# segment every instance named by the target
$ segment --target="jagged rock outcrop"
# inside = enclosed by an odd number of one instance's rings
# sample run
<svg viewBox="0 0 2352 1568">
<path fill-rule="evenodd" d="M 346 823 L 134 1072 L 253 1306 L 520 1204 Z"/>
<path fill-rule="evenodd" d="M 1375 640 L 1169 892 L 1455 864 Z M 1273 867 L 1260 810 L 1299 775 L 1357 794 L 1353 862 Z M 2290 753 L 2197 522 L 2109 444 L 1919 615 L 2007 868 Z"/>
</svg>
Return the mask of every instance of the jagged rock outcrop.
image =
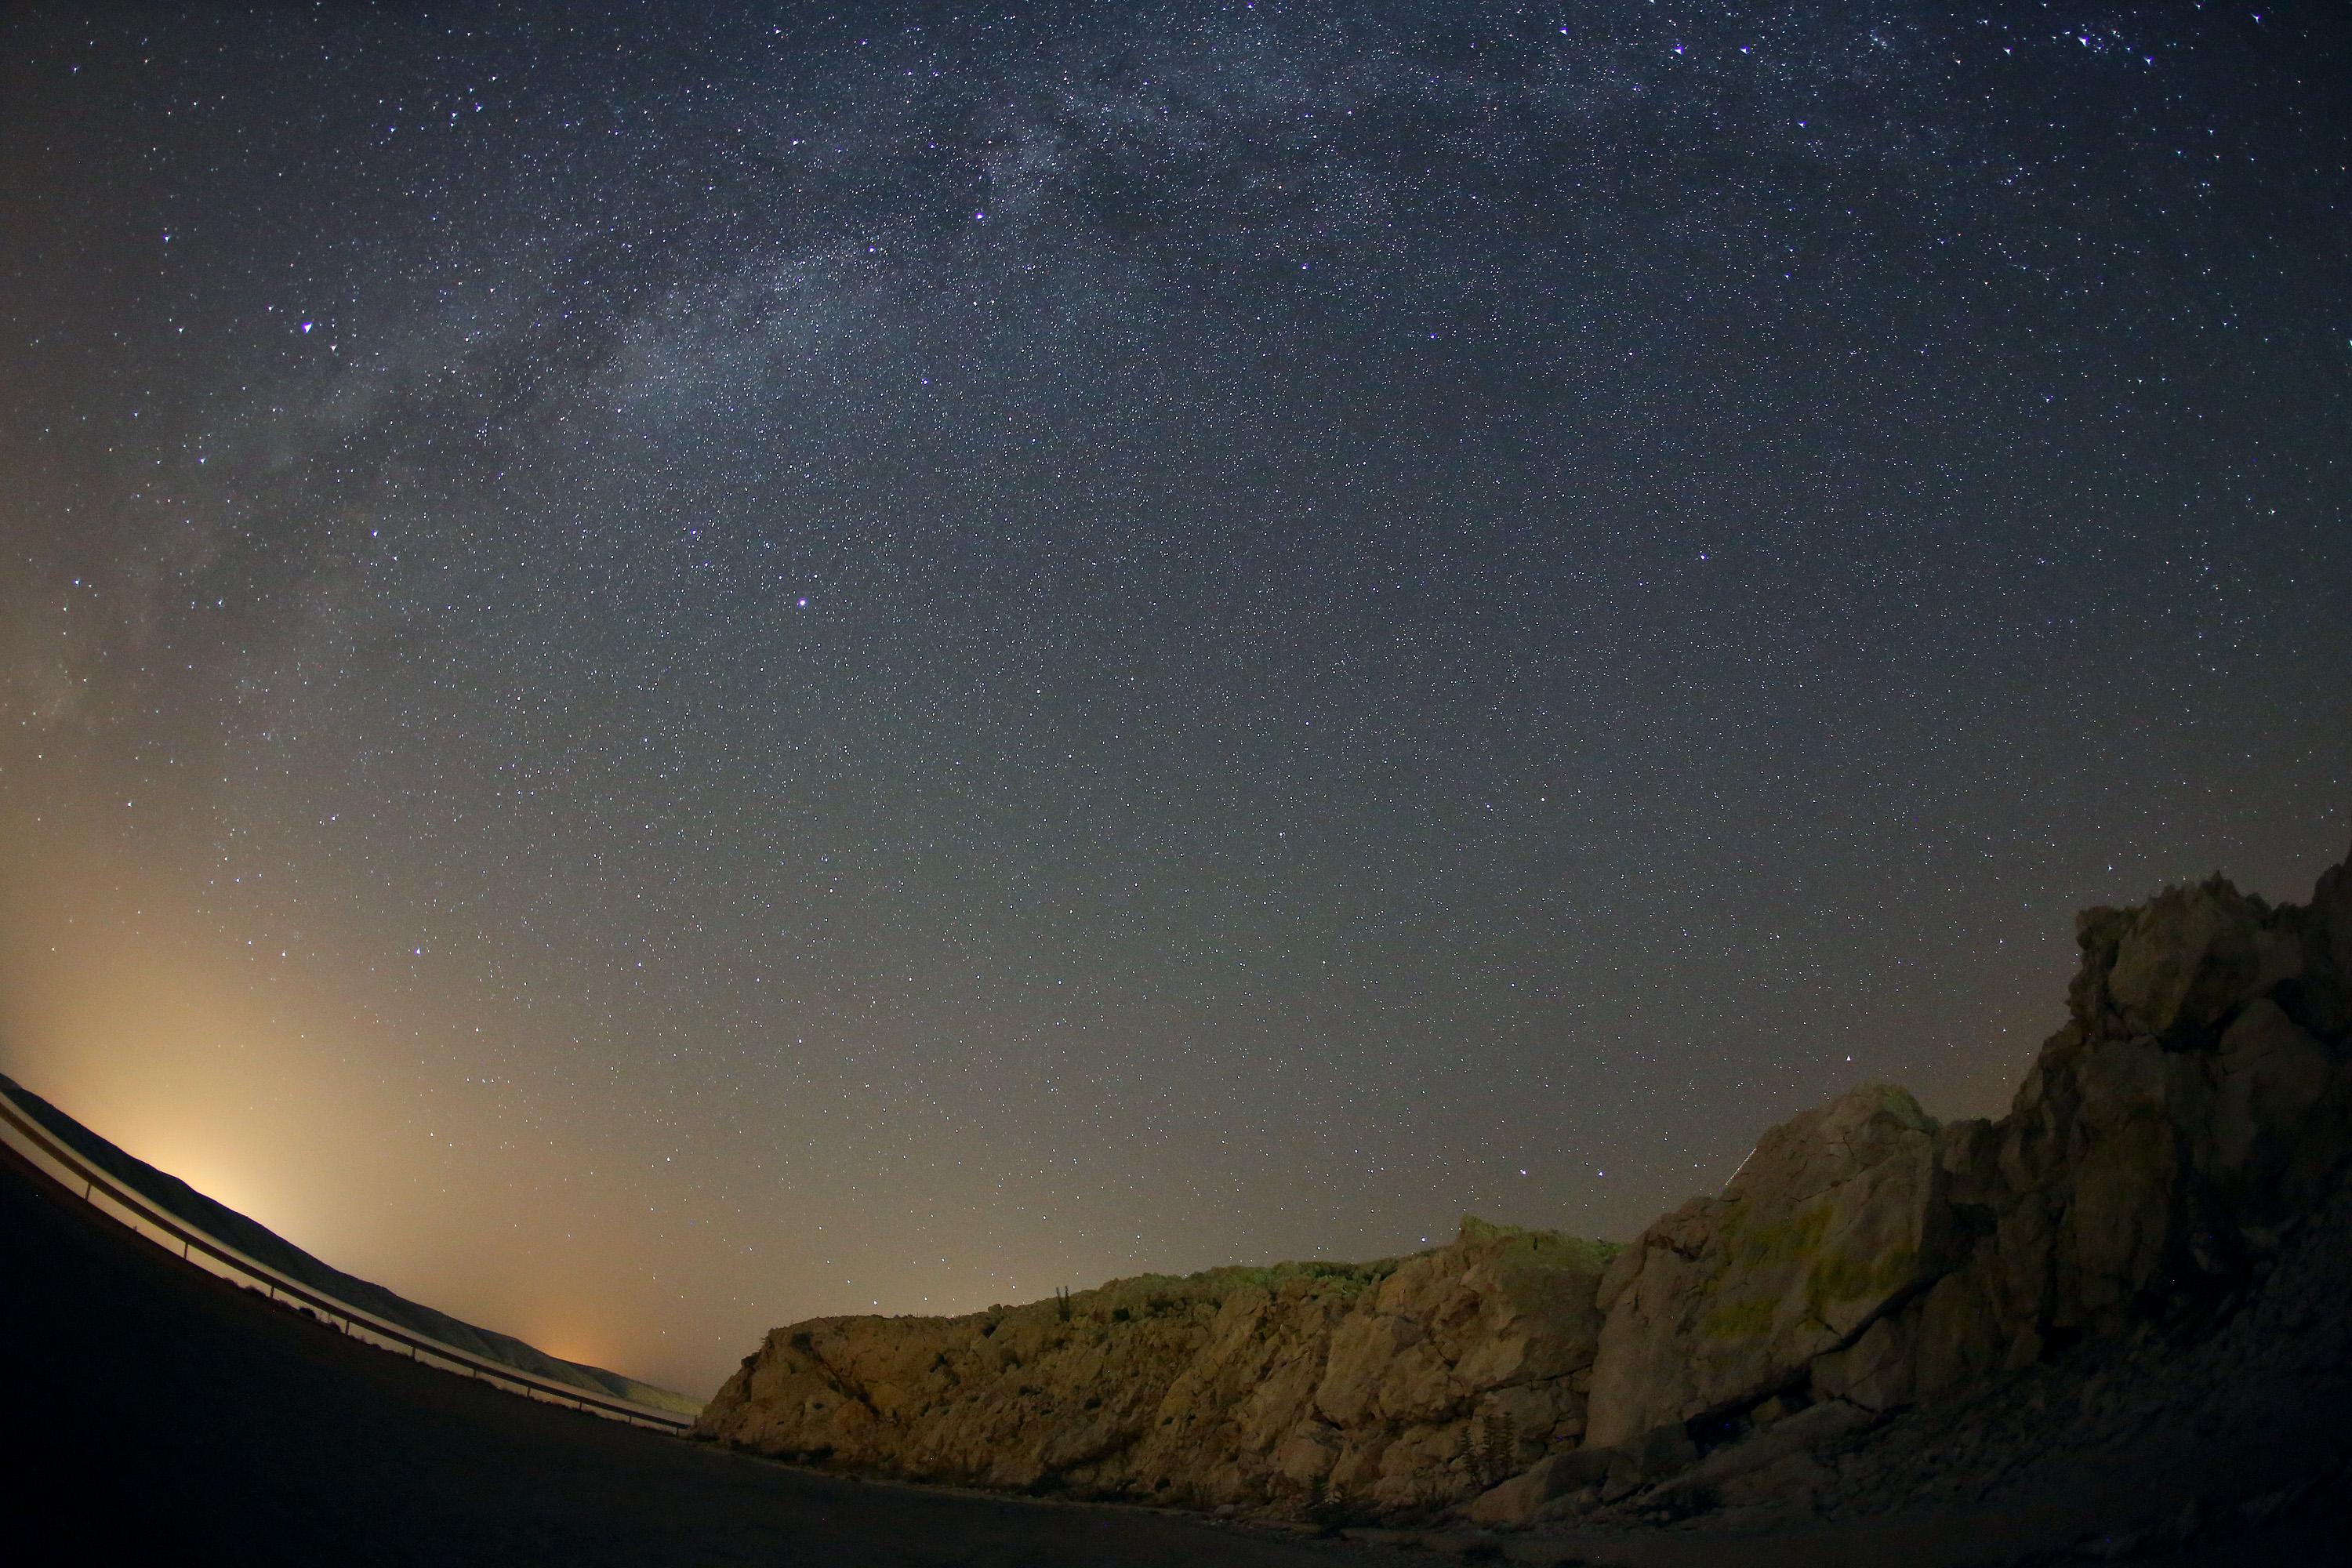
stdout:
<svg viewBox="0 0 2352 1568">
<path fill-rule="evenodd" d="M 2167 891 L 2135 910 L 2085 911 L 2067 1024 L 2046 1042 L 2004 1119 L 1938 1124 L 1902 1089 L 1868 1085 L 1769 1131 L 1723 1193 L 1691 1200 L 1622 1248 L 1467 1222 L 1452 1247 L 1370 1266 L 1307 1265 L 1118 1282 L 1072 1299 L 955 1319 L 833 1318 L 776 1331 L 709 1405 L 698 1432 L 761 1451 L 894 1475 L 1215 1506 L 1319 1503 L 1343 1512 L 1427 1515 L 1454 1504 L 1488 1523 L 1583 1512 L 1630 1498 L 1746 1500 L 1805 1493 L 1820 1447 L 1909 1405 L 1979 1387 L 2091 1339 L 2104 1341 L 2257 1278 L 2344 1181 L 2352 1152 L 2352 862 L 2326 873 L 2307 906 L 2273 907 L 2220 880 Z"/>
<path fill-rule="evenodd" d="M 1719 1196 L 1696 1198 L 1650 1227 L 1603 1275 L 1597 1303 L 1606 1315 L 1594 1383 L 1589 1438 L 1597 1445 L 1624 1444 L 1662 1425 L 1773 1393 L 1802 1376 L 1814 1359 L 1853 1342 L 1866 1326 L 1933 1279 L 1950 1245 L 1950 1220 L 1935 1125 L 1906 1090 L 1871 1084 L 1770 1131 Z"/>
<path fill-rule="evenodd" d="M 2332 1190 L 2352 1149 L 2352 1071 L 2347 1071 L 2347 997 L 2352 997 L 2352 872 L 2340 866 L 2322 878 L 2310 906 L 2272 908 L 2217 879 L 2196 888 L 2170 889 L 2136 910 L 2086 910 L 2076 922 L 2084 962 L 2070 992 L 2070 1022 L 2046 1043 L 2003 1121 L 1959 1123 L 1946 1131 L 1939 1157 L 1958 1218 L 1975 1238 L 1929 1293 L 1885 1334 L 1916 1342 L 1896 1363 L 1896 1392 L 1929 1394 L 1999 1367 L 2030 1364 L 2054 1344 L 2128 1328 L 2179 1294 L 2242 1277 Z"/>
<path fill-rule="evenodd" d="M 1610 1247 L 1466 1219 L 1451 1247 L 1367 1265 L 1292 1265 L 1118 1281 L 1067 1299 L 949 1319 L 832 1318 L 777 1330 L 718 1394 L 699 1431 L 760 1451 L 893 1475 L 1026 1489 L 1060 1489 L 1211 1506 L 1339 1492 L 1385 1509 L 1424 1508 L 1465 1499 L 1580 1436 L 1600 1321 L 1593 1293 Z"/>
<path fill-rule="evenodd" d="M 1673 1426 L 1720 1442 L 1793 1408 L 1832 1400 L 1877 1415 L 2039 1360 L 2084 1336 L 2127 1331 L 2179 1300 L 2243 1279 L 2336 1186 L 2352 1152 L 2352 872 L 2340 866 L 2323 877 L 2309 906 L 2273 908 L 2220 879 L 2164 892 L 2137 910 L 2088 910 L 2076 921 L 2082 963 L 2069 994 L 2069 1022 L 2046 1042 L 2004 1120 L 1936 1125 L 1901 1090 L 1866 1087 L 1770 1132 L 1723 1195 L 1695 1200 L 1647 1230 L 1603 1277 L 1600 1301 L 1608 1314 L 1595 1372 L 1588 1441 L 1624 1447 Z"/>
</svg>

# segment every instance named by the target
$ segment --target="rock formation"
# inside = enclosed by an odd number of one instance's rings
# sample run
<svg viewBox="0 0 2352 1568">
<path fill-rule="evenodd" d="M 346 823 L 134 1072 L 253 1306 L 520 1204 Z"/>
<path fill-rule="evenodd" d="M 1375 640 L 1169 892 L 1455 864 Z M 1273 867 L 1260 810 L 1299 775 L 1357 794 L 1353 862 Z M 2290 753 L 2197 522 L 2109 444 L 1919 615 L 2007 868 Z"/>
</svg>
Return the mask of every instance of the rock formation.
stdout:
<svg viewBox="0 0 2352 1568">
<path fill-rule="evenodd" d="M 826 1318 L 775 1331 L 723 1390 L 700 1431 L 760 1451 L 901 1477 L 1213 1505 L 1341 1493 L 1394 1511 L 1454 1501 L 1580 1440 L 1600 1322 L 1593 1295 L 1610 1247 L 1467 1220 L 1454 1245 L 1411 1258 L 1362 1265 L 1291 1265 L 1122 1280 L 1066 1299 L 952 1319 Z"/>
<path fill-rule="evenodd" d="M 1916 1404 L 1949 1405 L 2001 1379 L 2226 1297 L 2240 1300 L 2343 1184 L 2352 1146 L 2352 861 L 2324 875 L 2309 905 L 2273 908 L 2217 879 L 2125 910 L 2085 911 L 2067 1023 L 2044 1044 L 2005 1119 L 1938 1124 L 1902 1089 L 1866 1085 L 1769 1131 L 1723 1193 L 1693 1199 L 1622 1247 L 1468 1221 L 1450 1247 L 1366 1266 L 1298 1265 L 1119 1281 L 1071 1298 L 952 1319 L 827 1318 L 774 1331 L 707 1407 L 698 1435 L 778 1456 L 908 1478 L 1177 1503 L 1425 1518 L 1453 1508 L 1489 1523 L 1585 1513 L 1627 1498 L 1739 1500 L 1801 1489 L 1816 1448 Z"/>
</svg>

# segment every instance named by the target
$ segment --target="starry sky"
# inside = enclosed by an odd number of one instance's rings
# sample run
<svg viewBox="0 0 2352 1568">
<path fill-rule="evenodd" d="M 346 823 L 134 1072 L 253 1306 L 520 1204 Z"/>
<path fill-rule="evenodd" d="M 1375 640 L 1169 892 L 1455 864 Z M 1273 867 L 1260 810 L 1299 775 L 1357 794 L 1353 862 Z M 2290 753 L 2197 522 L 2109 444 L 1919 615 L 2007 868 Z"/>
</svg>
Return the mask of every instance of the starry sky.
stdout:
<svg viewBox="0 0 2352 1568">
<path fill-rule="evenodd" d="M 747 6 L 663 5 L 10 6 L 0 40 L 0 1066 L 112 1137 L 345 1267 L 553 1350 L 707 1393 L 768 1327 L 817 1312 L 963 1310 L 1147 1269 L 1415 1249 L 1468 1213 L 1617 1237 L 1728 1174 L 1763 1128 L 1860 1080 L 1906 1082 L 1937 1115 L 1995 1113 L 2061 1010 L 2074 910 L 2221 868 L 2271 897 L 2297 897 L 2352 841 L 2352 20 L 2340 5 L 1706 4 Z"/>
</svg>

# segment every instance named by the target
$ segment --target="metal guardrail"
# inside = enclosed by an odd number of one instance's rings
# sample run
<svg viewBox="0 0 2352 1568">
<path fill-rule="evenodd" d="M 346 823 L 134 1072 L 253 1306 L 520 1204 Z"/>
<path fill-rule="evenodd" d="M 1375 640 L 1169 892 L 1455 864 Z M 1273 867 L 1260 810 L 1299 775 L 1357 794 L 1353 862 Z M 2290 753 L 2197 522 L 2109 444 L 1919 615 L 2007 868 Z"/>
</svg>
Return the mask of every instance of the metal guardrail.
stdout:
<svg viewBox="0 0 2352 1568">
<path fill-rule="evenodd" d="M 51 1137 L 0 1092 L 0 1128 L 13 1131 L 84 1186 L 84 1200 L 96 1209 L 99 1195 L 179 1243 L 183 1258 L 193 1263 L 198 1252 L 238 1276 L 260 1283 L 272 1299 L 320 1312 L 353 1337 L 387 1341 L 421 1362 L 427 1355 L 469 1376 L 518 1389 L 529 1396 L 572 1405 L 590 1414 L 677 1432 L 691 1427 L 694 1418 L 603 1395 L 499 1363 L 398 1326 L 304 1285 L 183 1223 L 118 1183 Z M 141 1235 L 137 1222 L 123 1222 Z"/>
</svg>

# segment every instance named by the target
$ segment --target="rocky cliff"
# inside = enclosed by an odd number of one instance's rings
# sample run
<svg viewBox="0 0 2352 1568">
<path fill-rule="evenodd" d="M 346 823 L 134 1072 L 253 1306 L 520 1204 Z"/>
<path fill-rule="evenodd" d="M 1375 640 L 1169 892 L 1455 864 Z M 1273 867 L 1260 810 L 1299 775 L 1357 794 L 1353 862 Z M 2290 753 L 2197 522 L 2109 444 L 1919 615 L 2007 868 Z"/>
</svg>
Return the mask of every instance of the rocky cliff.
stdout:
<svg viewBox="0 0 2352 1568">
<path fill-rule="evenodd" d="M 1417 1256 L 1360 1266 L 1306 1264 L 1122 1280 L 1066 1299 L 952 1319 L 827 1318 L 774 1331 L 708 1409 L 701 1433 L 767 1453 L 914 1478 L 1215 1505 L 1342 1492 L 1390 1510 L 1453 1501 L 1580 1439 L 1601 1323 L 1594 1295 L 1610 1247 L 1466 1221 L 1454 1245 Z"/>
<path fill-rule="evenodd" d="M 698 1435 L 771 1454 L 908 1478 L 1178 1503 L 1423 1518 L 1452 1509 L 1496 1523 L 1589 1513 L 1633 1499 L 1768 1497 L 1817 1470 L 1818 1449 L 1916 1404 L 1954 1408 L 1995 1383 L 2164 1321 L 2211 1338 L 2228 1302 L 2246 1300 L 2343 1183 L 2352 1146 L 2352 861 L 2324 875 L 2309 905 L 2272 907 L 2217 879 L 2126 910 L 2086 910 L 2066 1025 L 2046 1042 L 2004 1119 L 1938 1124 L 1902 1089 L 1866 1085 L 1769 1131 L 1723 1193 L 1691 1200 L 1624 1247 L 1467 1221 L 1450 1247 L 1364 1266 L 1298 1265 L 1119 1281 L 1071 1298 L 952 1319 L 827 1318 L 774 1331 L 707 1407 Z"/>
</svg>

